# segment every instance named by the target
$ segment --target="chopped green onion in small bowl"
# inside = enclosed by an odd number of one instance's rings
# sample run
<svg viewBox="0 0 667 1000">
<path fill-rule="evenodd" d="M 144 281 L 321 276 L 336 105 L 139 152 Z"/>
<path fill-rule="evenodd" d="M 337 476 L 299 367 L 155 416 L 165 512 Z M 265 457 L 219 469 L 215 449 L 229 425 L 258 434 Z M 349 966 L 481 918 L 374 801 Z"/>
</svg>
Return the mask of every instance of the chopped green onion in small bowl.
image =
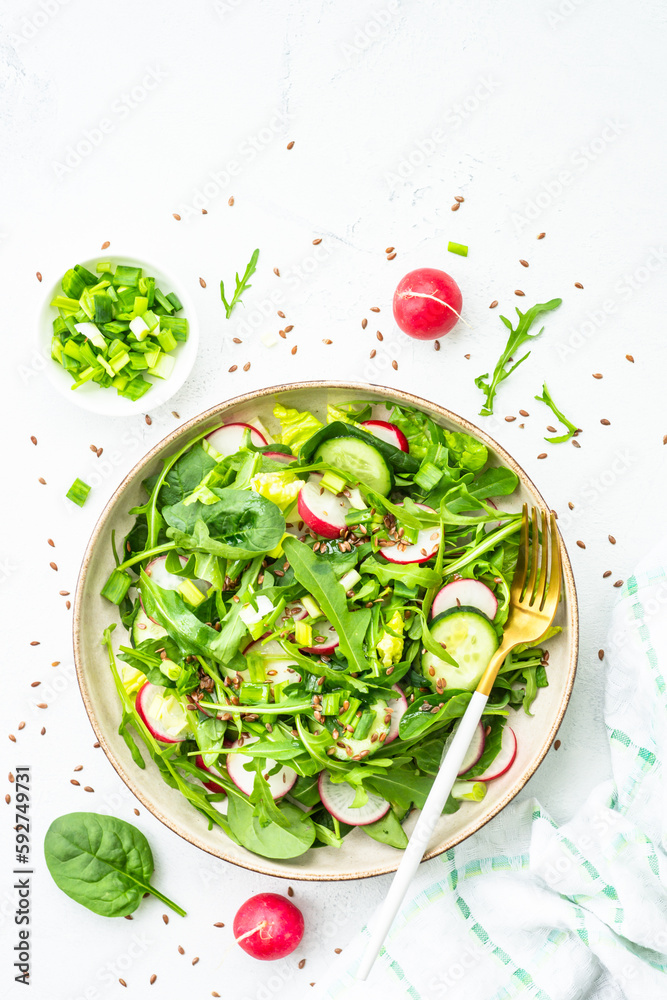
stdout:
<svg viewBox="0 0 667 1000">
<path fill-rule="evenodd" d="M 58 389 L 84 408 L 103 414 L 128 415 L 162 404 L 179 389 L 193 366 L 198 342 L 198 329 L 189 297 L 180 284 L 146 262 L 124 256 L 107 257 L 84 261 L 68 269 L 51 288 L 40 317 L 40 332 L 44 353 L 51 356 L 46 370 Z"/>
</svg>

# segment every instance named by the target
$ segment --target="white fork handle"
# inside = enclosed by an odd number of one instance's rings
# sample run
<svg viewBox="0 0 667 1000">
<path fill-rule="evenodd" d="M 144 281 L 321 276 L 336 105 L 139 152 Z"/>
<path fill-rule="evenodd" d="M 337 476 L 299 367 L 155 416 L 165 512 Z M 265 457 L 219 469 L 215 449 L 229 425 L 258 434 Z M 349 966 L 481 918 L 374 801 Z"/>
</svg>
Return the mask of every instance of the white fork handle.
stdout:
<svg viewBox="0 0 667 1000">
<path fill-rule="evenodd" d="M 392 924 L 409 886 L 427 848 L 433 832 L 448 798 L 487 702 L 488 696 L 475 691 L 458 726 L 415 827 L 385 899 L 378 909 L 371 924 L 371 935 L 356 975 L 357 980 L 366 980 Z"/>
</svg>

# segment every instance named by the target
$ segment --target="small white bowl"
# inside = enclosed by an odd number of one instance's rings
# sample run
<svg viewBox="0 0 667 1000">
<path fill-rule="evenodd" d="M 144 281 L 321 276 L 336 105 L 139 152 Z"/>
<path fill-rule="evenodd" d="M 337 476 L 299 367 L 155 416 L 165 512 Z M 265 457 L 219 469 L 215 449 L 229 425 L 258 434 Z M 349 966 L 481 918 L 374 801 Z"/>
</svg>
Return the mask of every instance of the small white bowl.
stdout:
<svg viewBox="0 0 667 1000">
<path fill-rule="evenodd" d="M 149 261 L 122 254 L 108 255 L 103 251 L 94 257 L 82 260 L 73 260 L 63 266 L 59 279 L 47 290 L 36 321 L 41 352 L 47 360 L 46 373 L 51 383 L 61 394 L 80 407 L 100 415 L 117 416 L 127 416 L 144 412 L 149 407 L 153 409 L 164 403 L 178 391 L 192 370 L 198 349 L 199 329 L 192 300 L 180 281 Z M 175 366 L 170 377 L 166 380 L 152 379 L 152 388 L 137 400 L 130 400 L 118 395 L 113 387 L 103 388 L 91 381 L 72 391 L 73 379 L 51 356 L 51 343 L 53 335 L 53 321 L 59 313 L 50 304 L 55 295 L 62 294 L 61 279 L 68 268 L 79 262 L 93 272 L 98 261 L 109 261 L 115 264 L 125 264 L 142 268 L 144 276 L 154 276 L 163 293 L 175 292 L 184 307 L 178 315 L 187 318 L 189 327 L 187 342 L 178 344 L 173 353 Z"/>
</svg>

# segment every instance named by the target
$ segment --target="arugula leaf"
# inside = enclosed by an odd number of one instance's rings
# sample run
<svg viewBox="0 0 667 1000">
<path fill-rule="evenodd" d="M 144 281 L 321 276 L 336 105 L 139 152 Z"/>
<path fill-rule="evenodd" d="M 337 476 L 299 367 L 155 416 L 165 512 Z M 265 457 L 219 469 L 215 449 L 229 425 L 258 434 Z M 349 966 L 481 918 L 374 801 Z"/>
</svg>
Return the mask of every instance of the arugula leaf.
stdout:
<svg viewBox="0 0 667 1000">
<path fill-rule="evenodd" d="M 225 309 L 227 319 L 229 319 L 234 308 L 240 300 L 242 294 L 248 289 L 252 287 L 249 283 L 249 280 L 255 272 L 259 255 L 259 249 L 256 249 L 252 255 L 242 278 L 236 272 L 236 286 L 235 291 L 230 303 L 226 300 L 223 280 L 220 281 L 220 289 L 221 299 Z"/>
<path fill-rule="evenodd" d="M 214 629 L 200 621 L 187 607 L 182 597 L 178 592 L 165 590 L 157 585 L 142 569 L 140 575 L 140 586 L 142 599 L 147 613 L 166 629 L 185 655 L 208 655 L 221 637 Z"/>
<path fill-rule="evenodd" d="M 124 916 L 136 910 L 146 892 L 154 895 L 182 917 L 186 912 L 149 884 L 154 868 L 153 856 L 147 839 L 135 826 L 111 816 L 93 813 L 76 812 L 61 816 L 52 822 L 46 834 L 44 845 L 45 860 L 50 873 L 57 886 L 72 899 L 101 916 Z"/>
<path fill-rule="evenodd" d="M 417 564 L 389 564 L 385 559 L 381 562 L 370 555 L 359 567 L 359 572 L 363 574 L 371 574 L 377 577 L 382 585 L 386 585 L 395 580 L 400 580 L 409 586 L 417 586 L 427 588 L 438 586 L 441 582 L 441 575 L 434 570 Z"/>
<path fill-rule="evenodd" d="M 578 428 L 559 410 L 549 392 L 546 382 L 543 382 L 542 395 L 533 397 L 537 400 L 545 403 L 552 411 L 557 419 L 567 428 L 567 432 L 559 436 L 547 437 L 543 438 L 548 442 L 554 444 L 568 442 L 577 433 Z"/>
<path fill-rule="evenodd" d="M 486 738 L 482 755 L 475 765 L 467 771 L 463 777 L 467 780 L 475 778 L 484 773 L 499 754 L 502 743 L 503 730 L 507 720 L 505 716 L 495 715 L 490 717 L 483 717 L 483 725 L 491 728 Z"/>
<path fill-rule="evenodd" d="M 368 788 L 394 804 L 402 810 L 406 810 L 413 803 L 419 808 L 423 807 L 432 786 L 433 782 L 431 777 L 419 775 L 414 769 L 398 767 L 393 767 L 382 774 L 373 775 L 364 781 Z"/>
<path fill-rule="evenodd" d="M 305 544 L 294 537 L 289 536 L 283 540 L 283 549 L 298 582 L 316 601 L 338 633 L 339 639 L 339 648 L 347 660 L 351 670 L 361 672 L 367 668 L 367 662 L 363 646 L 363 642 L 370 620 L 370 611 L 365 609 L 354 612 L 348 611 L 346 595 L 330 565 L 325 558 L 320 558 Z"/>
<path fill-rule="evenodd" d="M 505 326 L 511 331 L 505 347 L 495 367 L 491 382 L 487 381 L 489 377 L 487 372 L 475 379 L 475 385 L 485 393 L 485 401 L 480 411 L 481 415 L 487 416 L 492 414 L 495 396 L 498 386 L 530 355 L 529 351 L 508 369 L 505 367 L 522 344 L 537 337 L 543 332 L 543 328 L 536 334 L 529 334 L 530 328 L 537 317 L 544 312 L 550 311 L 560 306 L 562 299 L 556 298 L 545 303 L 537 304 L 523 313 L 517 307 L 516 311 L 519 318 L 516 329 L 512 328 L 511 322 L 505 317 L 500 317 Z"/>
</svg>

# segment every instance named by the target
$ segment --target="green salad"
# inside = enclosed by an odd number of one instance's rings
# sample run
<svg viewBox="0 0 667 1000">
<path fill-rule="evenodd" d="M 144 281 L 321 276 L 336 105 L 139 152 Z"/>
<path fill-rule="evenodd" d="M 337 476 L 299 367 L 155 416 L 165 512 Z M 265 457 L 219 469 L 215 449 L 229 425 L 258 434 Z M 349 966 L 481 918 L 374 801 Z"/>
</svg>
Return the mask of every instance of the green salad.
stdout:
<svg viewBox="0 0 667 1000">
<path fill-rule="evenodd" d="M 518 484 L 514 471 L 489 463 L 486 446 L 467 434 L 443 429 L 422 411 L 404 406 L 356 401 L 329 406 L 323 418 L 275 404 L 270 432 L 258 419 L 204 430 L 164 461 L 161 471 L 144 482 L 146 501 L 130 511 L 136 518 L 101 594 L 119 607 L 127 635 L 114 653 L 111 625 L 103 634 L 122 711 L 120 730 L 139 768 L 151 757 L 165 780 L 237 843 L 265 858 L 292 858 L 316 846 L 338 847 L 355 826 L 376 840 L 400 849 L 408 843 L 402 821 L 425 801 L 455 721 L 463 715 L 474 690 L 502 636 L 518 549 L 521 516 L 500 509 Z M 503 665 L 445 811 L 483 799 L 488 784 L 510 769 L 517 753 L 516 737 L 507 720 L 512 710 L 530 711 L 539 688 L 547 685 L 547 654 L 542 648 L 516 648 Z"/>
</svg>

